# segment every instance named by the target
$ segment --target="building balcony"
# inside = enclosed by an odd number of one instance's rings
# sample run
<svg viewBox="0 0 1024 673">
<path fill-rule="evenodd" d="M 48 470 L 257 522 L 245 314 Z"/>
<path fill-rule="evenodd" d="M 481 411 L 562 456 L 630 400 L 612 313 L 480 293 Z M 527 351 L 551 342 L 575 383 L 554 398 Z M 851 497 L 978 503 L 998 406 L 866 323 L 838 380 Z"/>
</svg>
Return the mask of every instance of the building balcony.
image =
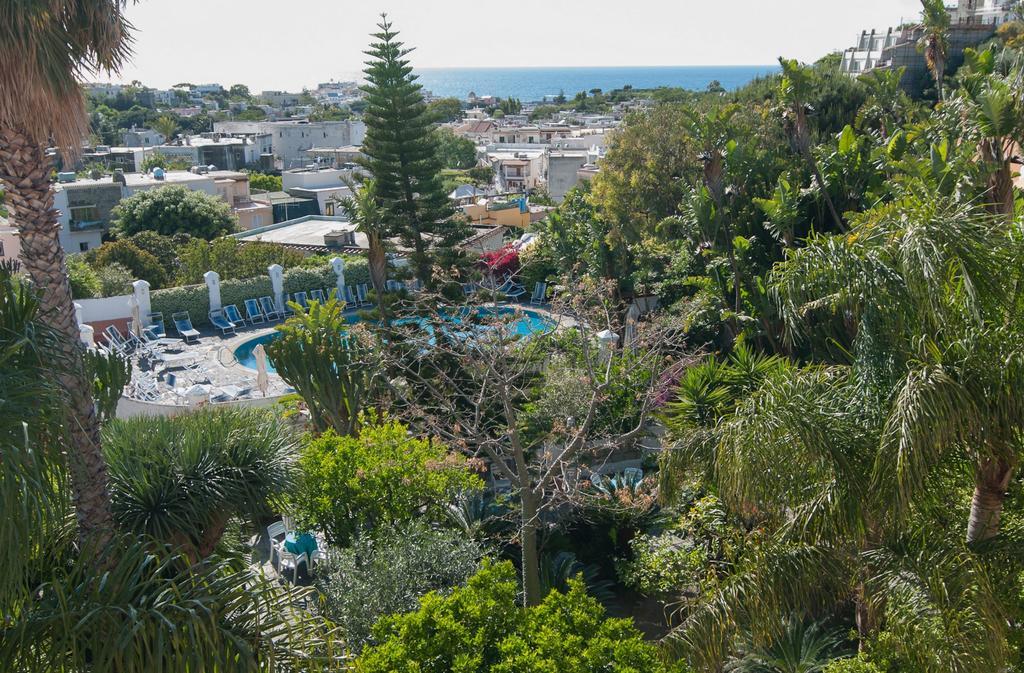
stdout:
<svg viewBox="0 0 1024 673">
<path fill-rule="evenodd" d="M 71 221 L 69 224 L 70 231 L 75 232 L 90 231 L 102 229 L 106 228 L 106 222 L 103 220 L 90 220 L 86 221 Z"/>
</svg>

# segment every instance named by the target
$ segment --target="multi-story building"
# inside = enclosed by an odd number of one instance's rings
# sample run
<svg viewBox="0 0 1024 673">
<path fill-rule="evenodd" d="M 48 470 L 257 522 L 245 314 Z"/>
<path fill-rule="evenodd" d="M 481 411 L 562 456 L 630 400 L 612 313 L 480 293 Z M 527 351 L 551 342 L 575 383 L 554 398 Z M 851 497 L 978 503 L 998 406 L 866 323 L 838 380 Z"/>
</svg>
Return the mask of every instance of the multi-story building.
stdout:
<svg viewBox="0 0 1024 673">
<path fill-rule="evenodd" d="M 587 151 L 572 150 L 568 151 L 551 151 L 548 155 L 547 189 L 550 197 L 560 203 L 568 192 L 580 182 L 579 170 L 590 163 L 590 155 Z"/>
<path fill-rule="evenodd" d="M 150 147 L 156 145 L 162 145 L 167 140 L 164 135 L 151 129 L 141 128 L 133 128 L 122 133 L 122 139 L 123 145 L 130 148 L 141 147 Z"/>
<path fill-rule="evenodd" d="M 301 94 L 297 93 L 292 93 L 275 90 L 267 90 L 260 93 L 260 98 L 265 102 L 275 108 L 282 108 L 295 106 L 299 104 L 301 99 Z"/>
<path fill-rule="evenodd" d="M 844 51 L 841 63 L 842 72 L 855 77 L 875 69 L 904 69 L 901 86 L 915 96 L 934 84 L 923 52 L 917 46 L 924 33 L 923 25 L 917 24 L 880 31 L 875 30 L 862 32 L 855 46 Z M 967 13 L 961 16 L 959 9 L 952 13 L 952 24 L 949 32 L 947 64 L 952 71 L 962 59 L 964 50 L 977 45 L 991 36 L 997 26 L 996 19 L 992 15 Z M 971 0 L 961 0 L 961 5 L 965 6 Z"/>
<path fill-rule="evenodd" d="M 263 158 L 271 153 L 271 140 L 268 134 L 257 134 L 250 137 L 231 137 L 216 133 L 207 133 L 197 136 L 186 136 L 174 144 L 156 146 L 147 151 L 157 152 L 169 158 L 185 160 L 190 166 L 214 166 L 219 169 L 228 170 L 236 170 L 247 167 L 267 167 Z"/>
<path fill-rule="evenodd" d="M 544 185 L 547 179 L 547 147 L 530 147 L 528 143 L 517 145 L 491 145 L 486 148 L 486 161 L 495 168 L 497 186 L 500 192 L 526 192 Z"/>
<path fill-rule="evenodd" d="M 284 169 L 305 166 L 308 162 L 307 151 L 316 148 L 338 148 L 361 144 L 365 133 L 365 124 L 360 120 L 311 122 L 306 120 L 287 120 L 285 121 L 222 121 L 214 123 L 214 131 L 235 136 L 245 136 L 259 134 L 269 134 L 273 155 Z"/>
<path fill-rule="evenodd" d="M 334 216 L 338 200 L 351 195 L 351 190 L 347 187 L 346 181 L 352 180 L 356 171 L 350 168 L 346 169 L 332 168 L 316 166 L 311 168 L 293 169 L 282 173 L 282 189 L 293 197 L 313 199 L 317 202 L 318 213 L 327 216 Z"/>
<path fill-rule="evenodd" d="M 1015 18 L 1015 11 L 1019 3 L 1008 0 L 958 0 L 957 8 L 951 14 L 952 24 L 978 24 L 996 27 Z"/>
</svg>

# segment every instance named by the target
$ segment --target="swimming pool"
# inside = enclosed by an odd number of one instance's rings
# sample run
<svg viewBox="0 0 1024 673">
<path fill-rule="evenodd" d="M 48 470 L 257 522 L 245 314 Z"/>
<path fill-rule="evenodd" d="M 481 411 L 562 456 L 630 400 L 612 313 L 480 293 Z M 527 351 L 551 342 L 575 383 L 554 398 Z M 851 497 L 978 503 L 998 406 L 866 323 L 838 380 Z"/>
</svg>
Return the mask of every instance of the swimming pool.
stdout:
<svg viewBox="0 0 1024 673">
<path fill-rule="evenodd" d="M 471 310 L 475 318 L 485 320 L 491 317 L 513 316 L 518 313 L 518 318 L 510 323 L 511 329 L 517 334 L 523 336 L 547 332 L 555 327 L 554 321 L 534 311 L 505 306 L 499 307 L 477 307 L 458 311 L 450 314 L 441 312 L 443 318 L 454 325 L 462 324 Z M 256 369 L 256 360 L 252 352 L 258 344 L 266 345 L 278 338 L 279 333 L 274 331 L 246 341 L 235 349 L 234 355 L 239 364 L 250 369 Z M 425 318 L 403 318 L 400 322 L 420 321 L 426 333 L 433 334 L 433 328 Z M 357 313 L 352 313 L 345 316 L 346 321 L 351 325 L 362 321 Z M 268 371 L 275 372 L 273 365 L 268 361 Z"/>
</svg>

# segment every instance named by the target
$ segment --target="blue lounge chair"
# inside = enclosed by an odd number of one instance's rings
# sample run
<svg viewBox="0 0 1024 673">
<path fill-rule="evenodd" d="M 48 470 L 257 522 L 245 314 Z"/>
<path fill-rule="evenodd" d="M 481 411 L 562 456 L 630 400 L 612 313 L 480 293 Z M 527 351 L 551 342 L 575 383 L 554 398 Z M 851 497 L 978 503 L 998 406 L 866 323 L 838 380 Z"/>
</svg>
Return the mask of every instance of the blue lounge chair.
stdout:
<svg viewBox="0 0 1024 673">
<path fill-rule="evenodd" d="M 328 290 L 327 295 L 330 300 L 336 301 L 344 305 L 344 301 L 339 295 L 338 291 L 336 287 L 333 287 Z"/>
<path fill-rule="evenodd" d="M 541 305 L 546 303 L 547 283 L 538 281 L 535 285 L 533 293 L 530 300 L 531 305 Z"/>
<path fill-rule="evenodd" d="M 150 327 L 148 328 L 159 338 L 165 338 L 167 337 L 164 320 L 162 313 L 158 312 L 154 312 L 149 314 Z"/>
<path fill-rule="evenodd" d="M 223 310 L 219 309 L 209 311 L 209 318 L 214 327 L 220 330 L 223 336 L 235 333 L 235 326 L 232 322 L 228 320 Z"/>
<path fill-rule="evenodd" d="M 325 296 L 323 290 L 319 289 L 315 289 L 310 292 L 310 297 L 315 301 L 322 305 L 326 303 Z"/>
<path fill-rule="evenodd" d="M 369 306 L 371 303 L 368 297 L 368 286 L 365 282 L 356 286 L 356 296 L 359 306 Z"/>
<path fill-rule="evenodd" d="M 255 299 L 246 299 L 244 302 L 249 323 L 253 325 L 264 322 L 266 319 L 261 311 L 259 302 Z"/>
<path fill-rule="evenodd" d="M 283 318 L 288 318 L 294 316 L 295 313 L 289 305 L 291 299 L 288 293 L 283 293 L 283 305 L 281 310 L 281 314 Z"/>
<path fill-rule="evenodd" d="M 269 296 L 264 296 L 259 298 L 259 303 L 262 310 L 262 313 L 268 321 L 271 320 L 280 318 L 283 316 L 275 304 L 273 299 Z"/>
<path fill-rule="evenodd" d="M 463 292 L 466 297 L 470 297 L 478 290 L 478 286 L 474 283 L 470 282 L 471 283 L 463 283 L 462 288 Z"/>
<path fill-rule="evenodd" d="M 520 285 L 516 283 L 509 276 L 501 286 L 496 289 L 497 292 L 504 293 L 509 300 L 516 300 L 525 294 L 526 294 L 526 290 Z"/>
<path fill-rule="evenodd" d="M 344 290 L 345 294 L 345 300 L 347 304 L 351 307 L 357 307 L 360 305 L 353 290 L 352 286 L 345 286 Z"/>
<path fill-rule="evenodd" d="M 224 313 L 229 322 L 233 323 L 236 327 L 245 326 L 246 322 L 235 305 L 228 305 L 223 307 Z"/>
<path fill-rule="evenodd" d="M 293 294 L 293 302 L 301 306 L 303 310 L 308 309 L 308 302 L 307 293 L 304 291 L 300 291 Z"/>
<path fill-rule="evenodd" d="M 397 292 L 405 289 L 402 283 L 396 280 L 390 280 L 390 279 L 386 281 L 385 289 L 389 292 Z"/>
<path fill-rule="evenodd" d="M 172 321 L 178 334 L 188 343 L 190 339 L 198 339 L 201 333 L 193 328 L 190 318 L 189 313 L 186 311 L 172 314 Z"/>
</svg>

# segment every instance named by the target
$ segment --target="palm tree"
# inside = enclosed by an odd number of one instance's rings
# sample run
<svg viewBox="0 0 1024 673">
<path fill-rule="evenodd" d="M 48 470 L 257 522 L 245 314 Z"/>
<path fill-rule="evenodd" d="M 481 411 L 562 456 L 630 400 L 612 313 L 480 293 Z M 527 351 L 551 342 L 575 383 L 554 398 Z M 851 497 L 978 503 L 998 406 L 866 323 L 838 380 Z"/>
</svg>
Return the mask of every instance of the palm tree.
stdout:
<svg viewBox="0 0 1024 673">
<path fill-rule="evenodd" d="M 341 656 L 332 647 L 333 629 L 304 610 L 291 609 L 294 602 L 309 598 L 304 592 L 283 590 L 243 564 L 210 557 L 196 564 L 146 537 L 111 537 L 116 553 L 76 545 L 67 486 L 69 477 L 63 460 L 59 382 L 46 374 L 56 366 L 53 348 L 63 338 L 40 320 L 41 301 L 36 290 L 0 265 L 0 462 L 0 506 L 6 517 L 0 529 L 0 609 L 0 660 L 11 670 L 35 673 L 58 671 L 112 671 L 136 673 L 158 670 L 338 670 Z M 194 490 L 203 484 L 165 478 L 159 463 L 120 476 L 142 475 L 134 491 L 160 496 L 160 487 L 171 485 L 167 500 L 149 498 L 154 518 L 171 518 L 188 509 L 201 512 L 208 495 Z M 234 428 L 235 441 L 225 448 L 230 460 L 222 460 L 211 482 L 215 485 L 244 475 L 233 475 L 232 459 L 244 466 L 256 441 Z M 204 464 L 213 447 L 206 447 L 192 457 Z M 147 436 L 124 448 L 124 453 L 146 446 Z M 219 489 L 224 497 L 237 498 L 229 489 Z M 258 482 L 276 473 L 272 468 Z"/>
<path fill-rule="evenodd" d="M 995 220 L 951 198 L 912 186 L 902 200 L 864 212 L 849 237 L 823 236 L 813 238 L 775 271 L 773 281 L 789 325 L 798 332 L 824 310 L 847 316 L 854 362 L 864 380 L 872 382 L 873 394 L 886 402 L 874 479 L 886 487 L 898 510 L 905 513 L 916 499 L 928 496 L 929 476 L 948 460 L 967 458 L 975 467 L 975 493 L 967 529 L 967 541 L 972 544 L 996 536 L 1007 486 L 1021 457 L 1020 439 L 1024 424 L 1024 358 L 1017 292 L 1020 273 L 1014 261 L 1019 250 L 1005 218 Z"/>
<path fill-rule="evenodd" d="M 152 123 L 152 128 L 165 137 L 165 141 L 169 143 L 173 138 L 178 126 L 177 122 L 171 116 L 163 115 Z"/>
<path fill-rule="evenodd" d="M 924 32 L 918 43 L 918 49 L 924 53 L 927 64 L 932 74 L 936 84 L 937 98 L 941 103 L 944 99 L 943 79 L 945 75 L 946 59 L 949 46 L 948 42 L 950 25 L 950 17 L 943 0 L 921 0 L 923 9 L 922 16 L 922 27 Z"/>
<path fill-rule="evenodd" d="M 726 665 L 725 670 L 729 673 L 821 673 L 834 658 L 842 642 L 840 637 L 825 630 L 818 624 L 790 618 L 785 623 L 780 634 L 767 644 L 759 645 L 752 643 L 745 644 L 742 654 L 736 657 Z"/>
<path fill-rule="evenodd" d="M 782 74 L 778 89 L 779 99 L 782 106 L 782 114 L 784 126 L 791 143 L 798 156 L 803 159 L 812 172 L 819 190 L 823 197 L 837 229 L 845 233 L 846 227 L 841 218 L 828 191 L 818 163 L 812 152 L 808 114 L 810 107 L 807 102 L 811 84 L 811 71 L 795 60 L 779 58 Z"/>
<path fill-rule="evenodd" d="M 69 465 L 80 540 L 107 550 L 113 534 L 106 466 L 100 448 L 99 425 L 92 399 L 92 384 L 84 367 L 77 325 L 49 180 L 54 158 L 46 151 L 53 140 L 67 155 L 75 155 L 89 130 L 78 79 L 86 72 L 117 70 L 129 53 L 130 25 L 123 14 L 124 0 L 30 0 L 6 4 L 0 12 L 0 183 L 5 187 L 11 218 L 19 230 L 22 263 L 36 287 L 42 291 L 41 318 L 60 338 L 57 347 L 64 366 L 54 370 L 65 395 L 66 429 L 70 440 Z"/>
<path fill-rule="evenodd" d="M 346 183 L 353 195 L 341 200 L 341 206 L 349 216 L 358 229 L 368 237 L 368 263 L 371 283 L 377 296 L 378 306 L 382 306 L 387 276 L 387 263 L 385 243 L 387 228 L 376 190 L 376 181 L 368 178 L 360 186 L 350 181 Z"/>
</svg>

